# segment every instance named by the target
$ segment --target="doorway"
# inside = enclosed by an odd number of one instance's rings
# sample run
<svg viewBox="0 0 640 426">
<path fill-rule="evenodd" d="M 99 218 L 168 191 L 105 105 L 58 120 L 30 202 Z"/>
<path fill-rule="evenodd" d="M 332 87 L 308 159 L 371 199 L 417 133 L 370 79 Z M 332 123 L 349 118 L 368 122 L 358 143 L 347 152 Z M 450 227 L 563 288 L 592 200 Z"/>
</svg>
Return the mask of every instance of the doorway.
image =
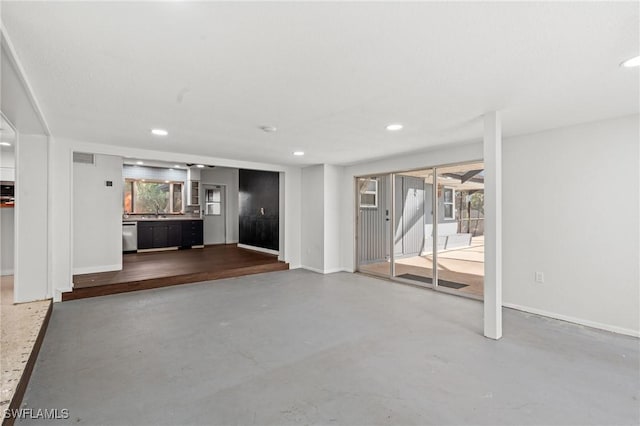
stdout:
<svg viewBox="0 0 640 426">
<path fill-rule="evenodd" d="M 203 207 L 204 231 L 204 245 L 222 244 L 226 244 L 226 189 L 224 185 L 203 185 L 203 197 L 204 203 Z"/>
<path fill-rule="evenodd" d="M 479 299 L 483 299 L 484 265 L 484 167 L 481 161 L 467 163 L 453 164 L 387 174 L 380 176 L 365 176 L 356 178 L 357 199 L 356 252 L 358 271 L 404 282 Z"/>
</svg>

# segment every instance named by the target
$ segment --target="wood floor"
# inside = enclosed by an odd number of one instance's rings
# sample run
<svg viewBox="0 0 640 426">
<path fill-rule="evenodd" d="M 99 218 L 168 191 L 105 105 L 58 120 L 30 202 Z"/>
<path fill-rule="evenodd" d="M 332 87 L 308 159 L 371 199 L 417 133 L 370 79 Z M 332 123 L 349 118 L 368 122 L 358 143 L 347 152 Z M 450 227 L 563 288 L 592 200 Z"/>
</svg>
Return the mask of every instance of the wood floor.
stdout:
<svg viewBox="0 0 640 426">
<path fill-rule="evenodd" d="M 63 301 L 162 287 L 180 284 L 191 283 L 289 269 L 289 264 L 278 261 L 277 256 L 240 248 L 234 244 L 208 246 L 202 249 L 127 254 L 123 255 L 123 270 L 116 271 L 78 275 L 73 277 L 74 291 L 63 294 Z"/>
</svg>

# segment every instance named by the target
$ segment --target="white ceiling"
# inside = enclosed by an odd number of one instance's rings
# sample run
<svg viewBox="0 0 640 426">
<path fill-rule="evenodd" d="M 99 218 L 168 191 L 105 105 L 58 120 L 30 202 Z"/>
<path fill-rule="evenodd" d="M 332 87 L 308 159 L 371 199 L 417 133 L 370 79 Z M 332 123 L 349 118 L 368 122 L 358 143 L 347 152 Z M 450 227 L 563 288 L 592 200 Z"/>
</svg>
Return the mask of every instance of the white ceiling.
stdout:
<svg viewBox="0 0 640 426">
<path fill-rule="evenodd" d="M 639 2 L 435 3 L 319 3 L 63 2 L 3 2 L 2 18 L 54 134 L 92 142 L 256 161 L 290 164 L 330 163 L 346 164 L 482 137 L 481 114 L 494 109 L 503 110 L 504 134 L 508 136 L 640 112 L 638 69 L 622 69 L 618 63 L 639 54 Z M 171 134 L 166 138 L 152 137 L 148 131 L 154 127 L 166 128 Z M 403 122 L 404 130 L 392 134 L 383 128 L 390 122 Z M 277 126 L 277 133 L 265 133 L 258 128 L 263 125 Z M 305 157 L 292 157 L 294 149 L 306 151 Z"/>
</svg>

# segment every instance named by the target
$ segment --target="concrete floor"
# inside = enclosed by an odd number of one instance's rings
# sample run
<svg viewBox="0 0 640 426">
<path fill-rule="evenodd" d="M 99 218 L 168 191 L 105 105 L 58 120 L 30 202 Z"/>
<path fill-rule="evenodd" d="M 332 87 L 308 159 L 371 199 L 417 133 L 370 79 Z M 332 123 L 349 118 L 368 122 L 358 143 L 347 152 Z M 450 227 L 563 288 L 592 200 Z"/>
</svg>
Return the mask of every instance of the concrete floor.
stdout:
<svg viewBox="0 0 640 426">
<path fill-rule="evenodd" d="M 172 424 L 232 424 L 455 425 L 542 424 L 546 425 L 639 424 L 639 340 L 505 309 L 505 337 L 496 343 L 481 336 L 482 304 L 477 301 L 354 274 L 341 273 L 323 276 L 300 269 L 56 304 L 41 352 L 25 397 L 27 408 L 68 408 L 71 417 L 59 424 Z M 18 423 L 42 424 L 41 419 Z"/>
</svg>

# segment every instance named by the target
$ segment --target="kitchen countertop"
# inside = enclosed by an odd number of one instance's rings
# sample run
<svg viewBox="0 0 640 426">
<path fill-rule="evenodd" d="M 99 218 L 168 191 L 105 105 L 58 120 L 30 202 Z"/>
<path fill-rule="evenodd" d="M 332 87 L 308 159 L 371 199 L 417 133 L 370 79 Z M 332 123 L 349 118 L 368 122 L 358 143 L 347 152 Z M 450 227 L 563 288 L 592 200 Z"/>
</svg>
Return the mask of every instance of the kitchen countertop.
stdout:
<svg viewBox="0 0 640 426">
<path fill-rule="evenodd" d="M 204 220 L 198 217 L 184 216 L 172 216 L 168 215 L 164 217 L 163 216 L 155 217 L 155 214 L 150 216 L 141 216 L 125 218 L 122 219 L 123 222 L 130 222 L 153 221 L 183 221 Z"/>
</svg>

